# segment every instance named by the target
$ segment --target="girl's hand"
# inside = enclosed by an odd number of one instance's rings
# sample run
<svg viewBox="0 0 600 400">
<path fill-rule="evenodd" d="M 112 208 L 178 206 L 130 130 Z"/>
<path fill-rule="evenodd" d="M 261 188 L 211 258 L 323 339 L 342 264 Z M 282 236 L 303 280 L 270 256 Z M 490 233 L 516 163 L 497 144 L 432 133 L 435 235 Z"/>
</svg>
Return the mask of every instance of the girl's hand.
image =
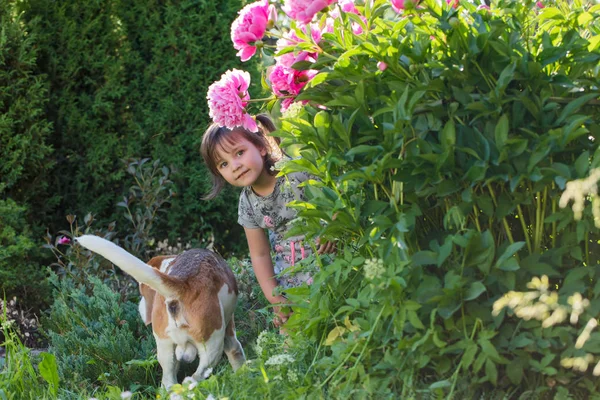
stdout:
<svg viewBox="0 0 600 400">
<path fill-rule="evenodd" d="M 337 246 L 335 242 L 325 241 L 325 242 L 321 244 L 321 242 L 320 238 L 317 238 L 317 243 L 318 247 L 317 252 L 319 254 L 324 254 L 333 253 L 337 252 Z"/>
<path fill-rule="evenodd" d="M 283 326 L 288 320 L 292 313 L 291 308 L 284 303 L 288 302 L 286 298 L 282 296 L 278 296 L 272 300 L 273 305 L 277 303 L 280 304 L 273 307 L 275 315 L 273 321 L 274 325 L 279 328 Z"/>
</svg>

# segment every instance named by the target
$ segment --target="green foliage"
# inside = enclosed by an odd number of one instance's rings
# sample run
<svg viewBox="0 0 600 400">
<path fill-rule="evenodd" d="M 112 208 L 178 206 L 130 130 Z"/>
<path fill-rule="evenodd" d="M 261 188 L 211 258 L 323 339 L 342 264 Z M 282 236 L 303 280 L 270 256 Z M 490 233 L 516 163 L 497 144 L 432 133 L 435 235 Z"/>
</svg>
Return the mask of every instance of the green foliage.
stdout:
<svg viewBox="0 0 600 400">
<path fill-rule="evenodd" d="M 29 34 L 12 2 L 3 0 L 0 4 L 0 24 L 2 31 L 0 38 L 0 81 L 2 89 L 0 93 L 0 195 L 12 197 L 21 204 L 44 192 L 48 183 L 45 178 L 46 170 L 52 163 L 48 158 L 52 149 L 45 143 L 51 131 L 51 124 L 43 117 L 47 101 L 48 86 L 44 76 L 39 76 L 34 73 L 38 55 L 35 36 Z"/>
<path fill-rule="evenodd" d="M 286 291 L 296 306 L 287 328 L 295 335 L 305 335 L 322 347 L 312 381 L 335 397 L 475 396 L 556 393 L 560 390 L 578 394 L 595 392 L 595 381 L 559 367 L 561 358 L 574 356 L 573 344 L 581 326 L 542 328 L 539 321 L 520 322 L 505 312 L 494 318 L 491 313 L 493 302 L 510 290 L 522 290 L 533 276 L 547 275 L 560 289 L 559 302 L 565 304 L 569 295 L 578 290 L 591 300 L 590 314 L 598 315 L 598 232 L 587 209 L 581 221 L 574 221 L 572 210 L 558 208 L 558 201 L 567 181 L 587 176 L 590 167 L 598 166 L 600 119 L 598 107 L 600 7 L 581 2 L 556 1 L 539 10 L 532 1 L 498 1 L 489 11 L 463 1 L 457 9 L 434 0 L 420 2 L 422 7 L 398 15 L 382 0 L 358 8 L 368 21 L 362 34 L 351 35 L 351 23 L 361 23 L 349 13 L 334 21 L 333 33 L 325 33 L 320 43 L 301 43 L 303 48 L 318 53 L 318 62 L 305 67 L 319 72 L 297 98 L 315 104 L 283 115 L 279 136 L 299 149 L 300 158 L 287 163 L 282 172 L 305 171 L 320 177 L 307 185 L 308 201 L 292 203 L 303 219 L 293 233 L 338 240 L 341 251 L 332 263 L 324 262 L 312 285 Z M 583 351 L 599 358 L 598 350 L 587 346 Z M 388 68 L 381 72 L 376 62 L 385 62 Z"/>
<path fill-rule="evenodd" d="M 200 242 L 214 234 L 221 252 L 243 249 L 245 243 L 238 241 L 242 228 L 212 229 L 234 219 L 236 194 L 230 190 L 215 202 L 203 202 L 199 199 L 210 189 L 209 177 L 198 153 L 201 134 L 208 125 L 205 95 L 209 83 L 228 68 L 239 63 L 230 51 L 229 25 L 241 3 L 237 0 L 218 2 L 182 2 L 168 3 L 136 0 L 83 3 L 71 0 L 52 3 L 36 0 L 28 0 L 18 3 L 30 30 L 35 33 L 40 54 L 36 74 L 47 74 L 50 90 L 46 118 L 53 123 L 54 131 L 51 140 L 58 162 L 51 173 L 61 200 L 54 214 L 45 216 L 46 222 L 58 227 L 65 213 L 82 215 L 91 212 L 103 222 L 115 220 L 127 224 L 116 204 L 135 180 L 122 169 L 121 159 L 160 158 L 164 164 L 178 170 L 170 176 L 174 186 L 169 212 L 153 223 L 153 236 L 158 240 L 181 238 L 185 242 Z"/>
<path fill-rule="evenodd" d="M 136 304 L 129 302 L 122 302 L 121 297 L 96 278 L 88 275 L 93 290 L 89 292 L 83 287 L 76 287 L 71 279 L 63 278 L 59 281 L 57 275 L 52 275 L 51 282 L 56 286 L 55 299 L 48 316 L 43 323 L 48 335 L 50 346 L 49 351 L 55 355 L 59 368 L 60 381 L 65 383 L 64 389 L 81 391 L 99 382 L 106 384 L 129 388 L 133 385 L 156 385 L 154 378 L 157 372 L 154 365 L 154 374 L 149 374 L 135 363 L 127 363 L 132 360 L 147 359 L 151 356 L 155 346 L 150 330 L 141 320 Z"/>
<path fill-rule="evenodd" d="M 239 292 L 236 310 L 234 317 L 236 330 L 236 334 L 248 358 L 254 358 L 253 349 L 251 345 L 265 328 L 270 325 L 270 311 L 267 307 L 269 303 L 264 296 L 252 271 L 251 265 L 248 259 L 242 260 L 235 258 L 230 258 L 227 261 L 236 278 Z"/>
<path fill-rule="evenodd" d="M 24 346 L 19 337 L 19 333 L 14 324 L 14 320 L 9 319 L 7 313 L 8 308 L 4 302 L 0 300 L 0 335 L 3 339 L 0 345 L 6 352 L 6 356 L 0 359 L 0 398 L 9 400 L 16 399 L 37 399 L 56 398 L 59 383 L 56 374 L 56 365 L 53 361 L 53 355 L 41 352 L 42 361 L 38 362 L 40 358 L 32 354 L 31 350 Z M 39 362 L 39 373 L 34 366 Z M 46 381 L 47 385 L 42 382 Z"/>
<path fill-rule="evenodd" d="M 149 159 L 128 161 L 127 170 L 133 177 L 136 183 L 129 188 L 129 194 L 117 205 L 126 208 L 125 218 L 133 225 L 133 233 L 125 237 L 125 247 L 135 255 L 147 260 L 151 251 L 147 248 L 150 243 L 150 234 L 154 221 L 158 219 L 158 213 L 165 213 L 164 205 L 168 202 L 173 193 L 171 189 L 172 183 L 168 178 L 171 172 L 169 168 L 160 164 L 160 159 L 148 164 Z"/>
<path fill-rule="evenodd" d="M 50 292 L 49 287 L 45 280 L 47 273 L 40 269 L 35 257 L 39 255 L 39 250 L 33 241 L 30 228 L 25 219 L 25 206 L 19 206 L 12 199 L 4 200 L 0 199 L 0 294 L 9 298 L 16 296 L 29 307 L 41 307 L 45 303 Z"/>
<path fill-rule="evenodd" d="M 47 192 L 48 187 L 47 170 L 52 164 L 50 157 L 51 149 L 46 142 L 52 126 L 43 116 L 47 102 L 47 83 L 44 76 L 35 75 L 38 52 L 35 45 L 35 37 L 28 32 L 13 2 L 2 0 L 0 4 L 0 102 L 0 258 L 0 296 L 3 292 L 9 297 L 17 296 L 31 307 L 38 308 L 42 306 L 49 292 L 44 283 L 44 273 L 39 266 L 40 253 L 36 250 L 35 237 L 41 231 L 35 224 L 35 216 L 39 216 L 54 203 L 54 196 Z"/>
</svg>

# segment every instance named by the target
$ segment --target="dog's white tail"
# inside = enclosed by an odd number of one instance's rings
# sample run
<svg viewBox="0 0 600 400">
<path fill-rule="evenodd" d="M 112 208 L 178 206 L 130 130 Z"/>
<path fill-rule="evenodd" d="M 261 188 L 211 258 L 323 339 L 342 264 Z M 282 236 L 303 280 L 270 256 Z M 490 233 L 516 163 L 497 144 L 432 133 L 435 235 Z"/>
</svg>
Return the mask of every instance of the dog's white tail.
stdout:
<svg viewBox="0 0 600 400">
<path fill-rule="evenodd" d="M 176 296 L 176 291 L 164 283 L 166 276 L 115 244 L 105 239 L 92 235 L 84 235 L 75 239 L 79 244 L 93 252 L 101 255 L 130 275 L 137 281 L 148 285 L 166 298 Z"/>
</svg>

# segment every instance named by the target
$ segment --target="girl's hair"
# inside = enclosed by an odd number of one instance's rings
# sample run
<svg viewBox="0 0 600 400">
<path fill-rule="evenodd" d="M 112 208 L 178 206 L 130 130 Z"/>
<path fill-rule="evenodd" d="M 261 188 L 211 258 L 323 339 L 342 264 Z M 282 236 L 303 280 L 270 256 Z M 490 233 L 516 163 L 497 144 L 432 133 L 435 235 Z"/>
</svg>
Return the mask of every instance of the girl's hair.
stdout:
<svg viewBox="0 0 600 400">
<path fill-rule="evenodd" d="M 267 135 L 275 130 L 276 128 L 270 117 L 265 114 L 260 114 L 255 117 L 259 128 L 258 132 L 251 132 L 242 127 L 236 127 L 232 129 L 220 126 L 214 123 L 207 129 L 203 136 L 200 151 L 203 158 L 211 173 L 212 181 L 212 186 L 211 191 L 202 199 L 206 200 L 215 198 L 220 192 L 225 184 L 225 181 L 219 172 L 216 162 L 218 148 L 222 145 L 223 141 L 233 142 L 235 136 L 240 135 L 251 143 L 260 150 L 266 150 L 266 154 L 263 159 L 265 168 L 272 175 L 276 174 L 274 168 L 275 160 L 272 153 L 281 154 L 279 147 L 279 139 Z"/>
</svg>

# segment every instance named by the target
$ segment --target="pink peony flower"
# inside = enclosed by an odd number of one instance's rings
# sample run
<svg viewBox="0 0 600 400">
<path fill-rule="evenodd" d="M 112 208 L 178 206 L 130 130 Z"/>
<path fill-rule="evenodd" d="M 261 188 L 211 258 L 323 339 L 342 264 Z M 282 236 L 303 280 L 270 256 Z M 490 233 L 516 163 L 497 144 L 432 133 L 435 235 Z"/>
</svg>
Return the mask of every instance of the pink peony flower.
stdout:
<svg viewBox="0 0 600 400">
<path fill-rule="evenodd" d="M 407 8 L 413 8 L 409 6 L 416 6 L 419 2 L 419 0 L 391 0 L 392 7 L 395 11 L 399 13 Z"/>
<path fill-rule="evenodd" d="M 391 0 L 392 7 L 396 12 L 400 13 L 405 7 L 405 0 Z"/>
<path fill-rule="evenodd" d="M 383 71 L 387 69 L 387 64 L 384 62 L 381 61 L 377 63 L 377 66 L 380 71 Z"/>
<path fill-rule="evenodd" d="M 248 72 L 235 69 L 224 72 L 220 80 L 215 82 L 209 87 L 207 95 L 209 110 L 209 114 L 213 121 L 221 126 L 224 126 L 230 129 L 240 126 L 250 131 L 255 132 L 259 130 L 254 119 L 246 112 L 245 108 L 249 99 L 248 89 L 250 82 L 250 76 Z"/>
<path fill-rule="evenodd" d="M 298 71 L 280 64 L 276 64 L 270 71 L 269 78 L 273 92 L 278 96 L 292 96 L 285 99 L 282 103 L 282 111 L 285 111 L 294 101 L 293 97 L 297 96 L 305 85 L 309 81 L 316 75 L 318 71 L 312 70 Z"/>
<path fill-rule="evenodd" d="M 477 10 L 490 10 L 490 6 L 484 4 L 477 6 Z"/>
<path fill-rule="evenodd" d="M 291 18 L 302 23 L 306 24 L 310 23 L 314 16 L 323 9 L 336 1 L 337 0 L 285 0 L 284 6 L 282 8 L 285 13 Z"/>
<path fill-rule="evenodd" d="M 58 240 L 58 242 L 57 243 L 61 245 L 66 245 L 71 243 L 71 239 L 69 237 L 65 236 L 61 236 Z"/>
<path fill-rule="evenodd" d="M 254 55 L 257 49 L 256 42 L 262 40 L 270 20 L 277 13 L 274 13 L 274 5 L 269 5 L 267 0 L 261 0 L 247 5 L 239 11 L 239 15 L 232 24 L 231 29 L 231 38 L 235 49 L 239 50 L 237 54 L 241 59 L 241 61 L 246 61 Z"/>
<path fill-rule="evenodd" d="M 536 6 L 541 9 L 545 8 L 545 4 L 544 6 L 543 2 L 539 1 L 537 3 L 536 1 Z"/>
<path fill-rule="evenodd" d="M 447 4 L 451 5 L 454 8 L 458 8 L 460 0 L 446 0 Z"/>
<path fill-rule="evenodd" d="M 264 220 L 263 218 L 265 224 L 268 228 L 272 228 L 274 227 L 274 223 L 271 217 L 267 216 L 264 216 Z"/>
</svg>

